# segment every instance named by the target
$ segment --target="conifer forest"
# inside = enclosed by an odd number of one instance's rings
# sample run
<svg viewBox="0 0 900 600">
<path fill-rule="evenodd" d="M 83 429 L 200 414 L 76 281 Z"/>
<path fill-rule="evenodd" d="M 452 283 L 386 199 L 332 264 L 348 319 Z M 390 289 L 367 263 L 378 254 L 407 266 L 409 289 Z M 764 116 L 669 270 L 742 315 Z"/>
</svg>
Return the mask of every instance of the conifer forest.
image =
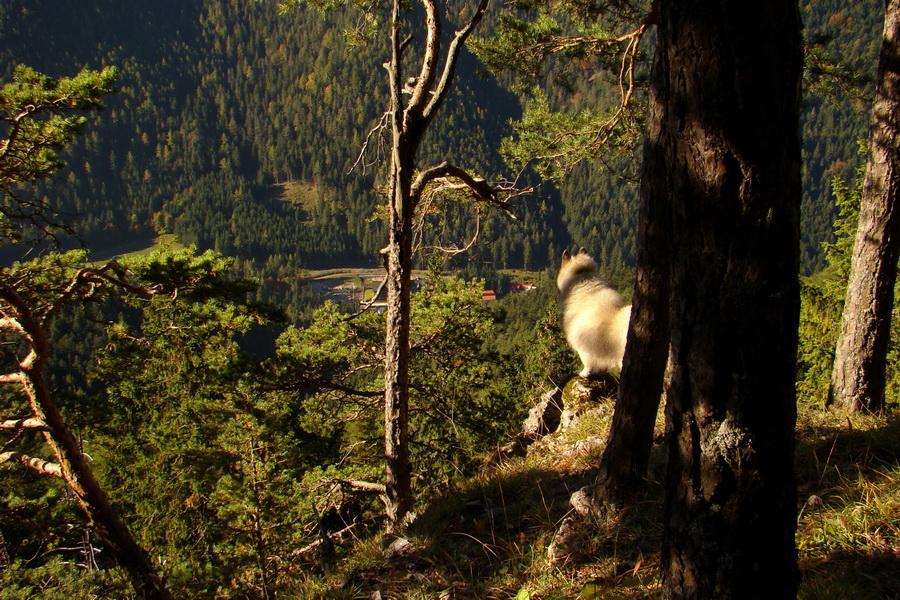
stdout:
<svg viewBox="0 0 900 600">
<path fill-rule="evenodd" d="M 195 0 L 3 0 L 0 11 L 0 599 L 429 599 L 450 600 L 900 598 L 900 304 L 897 300 L 900 209 L 892 168 L 900 168 L 900 0 L 762 0 L 747 7 L 721 0 Z M 584 377 L 561 320 L 557 277 L 564 250 L 591 254 L 604 282 L 622 294 L 631 318 L 621 369 Z"/>
</svg>

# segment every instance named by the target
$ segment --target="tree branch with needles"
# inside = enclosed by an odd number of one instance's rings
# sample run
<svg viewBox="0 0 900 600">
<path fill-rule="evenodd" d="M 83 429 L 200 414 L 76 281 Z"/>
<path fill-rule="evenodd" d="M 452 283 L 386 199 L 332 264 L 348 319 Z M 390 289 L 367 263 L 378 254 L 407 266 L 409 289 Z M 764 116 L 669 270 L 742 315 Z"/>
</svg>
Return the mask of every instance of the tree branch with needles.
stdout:
<svg viewBox="0 0 900 600">
<path fill-rule="evenodd" d="M 618 7 L 607 6 L 576 18 L 576 23 L 591 24 L 582 34 L 569 35 L 560 24 L 572 16 L 570 4 L 549 3 L 534 22 L 526 22 L 505 14 L 494 38 L 477 42 L 476 52 L 492 69 L 512 71 L 519 76 L 522 83 L 538 81 L 542 76 L 542 64 L 550 56 L 562 54 L 578 58 L 595 59 L 590 63 L 611 74 L 618 89 L 618 97 L 606 109 L 564 113 L 551 108 L 545 94 L 536 89 L 521 120 L 514 125 L 516 137 L 503 140 L 502 151 L 510 162 L 520 165 L 534 164 L 542 175 L 549 178 L 560 178 L 582 161 L 596 158 L 605 148 L 627 152 L 632 150 L 642 137 L 642 113 L 634 98 L 641 85 L 637 72 L 644 59 L 640 46 L 649 28 L 656 24 L 658 0 L 654 0 L 650 10 L 642 14 L 638 6 Z M 595 33 L 596 29 L 613 33 Z"/>
<path fill-rule="evenodd" d="M 28 412 L 7 417 L 0 421 L 0 432 L 9 437 L 0 450 L 0 463 L 16 464 L 63 480 L 86 514 L 94 529 L 110 547 L 113 555 L 128 572 L 139 597 L 171 600 L 171 595 L 165 588 L 151 563 L 119 517 L 93 473 L 80 441 L 68 427 L 48 382 L 47 371 L 52 349 L 49 332 L 54 319 L 66 306 L 95 301 L 117 295 L 133 298 L 163 297 L 175 301 L 183 290 L 206 300 L 210 295 L 240 288 L 240 282 L 219 282 L 222 262 L 209 253 L 196 258 L 190 250 L 153 257 L 132 266 L 113 261 L 97 267 L 87 265 L 85 252 L 54 254 L 0 270 L 0 335 L 20 352 L 17 369 L 0 376 L 0 382 L 16 385 L 28 403 Z M 55 460 L 50 461 L 10 448 L 28 431 L 39 432 Z"/>
<path fill-rule="evenodd" d="M 49 229 L 59 229 L 73 234 L 71 229 L 58 219 L 59 215 L 45 200 L 27 200 L 16 193 L 20 185 L 48 177 L 65 165 L 56 152 L 82 130 L 87 119 L 74 113 L 99 110 L 103 107 L 101 100 L 104 96 L 115 91 L 113 84 L 117 71 L 113 67 L 97 71 L 84 70 L 74 77 L 53 79 L 24 66 L 17 66 L 13 74 L 13 82 L 0 87 L 0 127 L 7 135 L 0 142 L 0 214 L 7 221 L 4 225 L 6 235 L 14 235 L 9 221 L 24 222 L 34 225 L 34 231 L 53 237 Z"/>
</svg>

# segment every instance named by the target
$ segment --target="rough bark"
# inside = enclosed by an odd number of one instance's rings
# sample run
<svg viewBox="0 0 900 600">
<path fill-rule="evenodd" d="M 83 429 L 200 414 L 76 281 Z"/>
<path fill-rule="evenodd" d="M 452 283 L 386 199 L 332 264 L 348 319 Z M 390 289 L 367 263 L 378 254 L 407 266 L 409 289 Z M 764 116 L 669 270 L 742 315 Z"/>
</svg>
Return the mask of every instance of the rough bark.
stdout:
<svg viewBox="0 0 900 600">
<path fill-rule="evenodd" d="M 666 87 L 660 90 L 665 107 L 664 137 L 672 149 L 668 167 L 672 193 L 672 253 L 671 349 L 667 390 L 667 473 L 662 568 L 665 599 L 796 598 L 798 580 L 794 539 L 796 524 L 796 488 L 792 470 L 796 410 L 794 392 L 799 306 L 799 222 L 801 150 L 798 125 L 801 65 L 800 21 L 796 3 L 779 0 L 739 3 L 716 0 L 681 2 L 662 2 L 658 34 L 660 68 L 665 72 Z"/>
<path fill-rule="evenodd" d="M 386 515 L 391 523 L 398 524 L 412 508 L 411 473 L 408 448 L 409 354 L 412 212 L 410 190 L 416 150 L 415 139 L 411 144 L 408 114 L 403 108 L 401 92 L 401 68 L 402 50 L 399 27 L 400 3 L 395 1 L 391 36 L 392 56 L 389 71 L 391 98 L 392 152 L 391 161 L 391 179 L 389 197 L 389 243 L 387 249 L 387 299 L 385 369 L 385 457 Z"/>
<path fill-rule="evenodd" d="M 385 362 L 385 468 L 386 514 L 393 528 L 401 527 L 413 504 L 408 443 L 410 296 L 410 282 L 412 266 L 413 216 L 422 191 L 431 179 L 450 174 L 460 179 L 471 188 L 475 180 L 457 168 L 447 165 L 423 172 L 413 190 L 413 176 L 417 166 L 417 151 L 426 131 L 446 97 L 452 83 L 459 54 L 467 38 L 481 20 L 489 0 L 481 0 L 472 17 L 464 27 L 457 31 L 448 43 L 443 68 L 439 64 L 442 42 L 439 9 L 435 0 L 421 0 L 426 14 L 426 38 L 423 50 L 421 68 L 407 104 L 403 100 L 403 53 L 409 43 L 401 39 L 401 1 L 395 0 L 393 4 L 390 35 L 391 58 L 387 65 L 390 93 L 390 119 L 392 142 L 389 195 L 389 242 L 385 251 L 387 255 L 387 312 Z M 474 194 L 483 194 L 485 190 L 473 189 Z"/>
<path fill-rule="evenodd" d="M 629 492 L 645 480 L 653 441 L 653 431 L 661 398 L 669 345 L 668 326 L 670 231 L 671 200 L 669 195 L 671 187 L 667 177 L 667 157 L 662 128 L 665 107 L 658 96 L 664 85 L 663 74 L 656 59 L 650 78 L 655 82 L 651 89 L 647 122 L 647 137 L 644 148 L 640 194 L 637 267 L 630 325 L 616 405 L 608 441 L 602 457 L 595 491 L 591 496 L 594 500 L 594 513 L 607 507 L 620 508 Z"/>
<path fill-rule="evenodd" d="M 900 187 L 900 155 L 897 148 L 900 143 L 900 1 L 887 0 L 884 28 L 870 132 L 870 140 L 858 228 L 854 246 L 840 336 L 837 343 L 828 402 L 850 411 L 877 411 L 884 407 L 886 368 L 898 257 L 900 253 L 900 207 L 896 198 Z"/>
</svg>

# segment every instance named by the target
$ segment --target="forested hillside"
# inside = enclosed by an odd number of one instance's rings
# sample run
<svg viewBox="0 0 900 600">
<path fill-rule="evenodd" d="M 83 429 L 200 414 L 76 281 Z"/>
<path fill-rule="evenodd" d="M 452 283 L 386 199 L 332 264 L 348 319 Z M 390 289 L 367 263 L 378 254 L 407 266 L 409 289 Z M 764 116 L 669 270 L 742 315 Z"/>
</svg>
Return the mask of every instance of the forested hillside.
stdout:
<svg viewBox="0 0 900 600">
<path fill-rule="evenodd" d="M 573 394 L 579 362 L 559 328 L 554 266 L 563 248 L 585 245 L 597 257 L 603 279 L 632 298 L 640 148 L 583 161 L 560 181 L 543 182 L 529 169 L 518 182 L 536 191 L 513 202 L 514 219 L 485 205 L 478 246 L 449 263 L 419 253 L 414 293 L 398 295 L 410 310 L 404 356 L 391 359 L 390 312 L 360 311 L 312 296 L 311 268 L 381 267 L 378 251 L 387 244 L 385 193 L 390 134 L 372 135 L 388 107 L 383 30 L 371 44 L 349 44 L 346 30 L 367 24 L 357 11 L 278 10 L 274 0 L 133 1 L 11 0 L 0 4 L 0 194 L 0 384 L 0 599 L 140 598 L 253 599 L 291 598 L 638 598 L 659 596 L 662 454 L 657 444 L 646 483 L 619 516 L 580 527 L 584 548 L 558 543 L 573 492 L 595 479 L 615 408 L 603 378 Z M 819 276 L 804 278 L 798 368 L 798 477 L 803 495 L 797 541 L 806 589 L 828 589 L 842 577 L 861 599 L 873 588 L 896 590 L 898 445 L 895 415 L 834 417 L 819 410 L 827 389 L 860 197 L 857 140 L 865 135 L 869 90 L 829 89 L 814 73 L 805 97 L 804 269 Z M 418 168 L 447 158 L 490 180 L 517 177 L 501 155 L 501 143 L 533 99 L 510 73 L 492 74 L 466 49 L 450 94 L 423 141 Z M 873 1 L 809 0 L 804 7 L 808 37 L 837 60 L 873 71 L 883 7 Z M 412 500 L 407 529 L 385 521 L 392 477 L 385 470 L 388 425 L 402 420 L 385 410 L 391 363 L 408 367 L 406 421 Z M 601 107 L 619 94 L 593 58 L 556 56 L 538 83 L 553 111 Z M 48 114 L 85 122 L 82 134 L 53 143 L 69 166 L 58 171 L 53 152 L 24 151 L 43 171 L 34 176 L 6 149 L 63 126 Z M 470 211 L 447 202 L 438 210 L 419 212 L 444 243 L 461 243 L 475 232 Z M 508 283 L 513 276 L 508 268 L 537 288 L 486 302 L 485 281 Z M 783 271 L 795 266 L 794 246 L 767 244 L 747 237 L 750 250 L 781 248 L 765 261 Z M 707 282 L 713 304 L 735 306 L 734 298 L 785 298 L 784 294 L 751 295 Z M 149 245 L 162 232 L 182 245 L 105 259 Z M 762 364 L 765 377 L 716 374 L 708 381 L 766 381 L 774 365 Z M 900 384 L 894 342 L 887 396 L 896 398 Z M 741 395 L 741 403 L 765 396 L 760 422 L 771 419 L 773 398 L 766 393 Z M 715 360 L 742 353 L 737 338 L 725 342 Z M 487 14 L 475 35 L 490 36 L 497 12 Z M 46 221 L 65 220 L 87 249 L 64 229 L 45 228 Z M 682 218 L 698 244 L 709 230 Z M 438 8 L 464 21 L 471 16 L 447 3 Z M 647 53 L 639 59 L 639 84 L 646 86 Z M 799 36 L 791 35 L 796 68 L 799 77 Z M 49 234 L 64 244 L 31 246 Z M 423 48 L 418 35 L 405 60 Z M 767 352 L 746 353 L 776 363 Z M 838 237 L 825 254 L 821 242 Z"/>
<path fill-rule="evenodd" d="M 109 101 L 107 113 L 71 153 L 69 174 L 41 192 L 77 216 L 77 228 L 92 247 L 158 231 L 174 232 L 182 242 L 210 248 L 275 269 L 377 264 L 376 253 L 385 243 L 384 228 L 375 217 L 377 166 L 351 168 L 384 108 L 383 58 L 377 45 L 348 48 L 341 34 L 355 17 L 330 16 L 327 21 L 312 10 L 279 16 L 272 3 L 221 2 L 194 3 L 162 2 L 151 5 L 108 2 L 87 9 L 78 2 L 13 2 L 2 6 L 2 71 L 7 74 L 15 63 L 26 63 L 53 76 L 85 66 L 116 65 L 122 70 L 119 95 Z M 491 81 L 474 76 L 474 59 L 468 54 L 462 64 L 463 75 L 424 152 L 473 166 L 485 176 L 497 176 L 504 169 L 495 148 L 517 110 L 515 98 Z M 547 263 L 547 247 L 560 233 L 559 218 L 525 205 L 518 226 L 492 219 L 482 237 L 501 266 L 540 267 Z M 384 147 L 373 138 L 363 162 L 383 158 Z"/>
<path fill-rule="evenodd" d="M 848 182 L 854 178 L 855 169 L 859 166 L 858 143 L 867 136 L 870 117 L 871 86 L 862 90 L 865 100 L 857 99 L 841 90 L 834 96 L 826 97 L 808 90 L 804 97 L 805 107 L 802 118 L 802 133 L 804 145 L 804 202 L 802 208 L 803 243 L 801 247 L 804 270 L 809 274 L 826 265 L 822 242 L 831 240 L 832 226 L 838 215 L 832 192 L 832 183 L 836 176 Z M 832 41 L 826 45 L 835 58 L 869 75 L 873 75 L 877 59 L 882 22 L 881 4 L 877 2 L 843 2 L 831 0 L 814 0 L 805 3 L 804 23 L 808 40 L 823 35 Z"/>
<path fill-rule="evenodd" d="M 377 139 L 370 139 L 364 160 L 351 169 L 385 107 L 384 60 L 379 44 L 349 46 L 341 33 L 357 22 L 352 14 L 323 16 L 311 10 L 279 15 L 273 3 L 214 0 L 199 2 L 94 2 L 13 0 L 0 6 L 0 73 L 7 75 L 21 62 L 53 76 L 109 65 L 120 67 L 119 92 L 68 154 L 69 172 L 37 190 L 71 217 L 89 247 L 100 252 L 135 236 L 148 239 L 156 232 L 176 233 L 179 240 L 237 257 L 244 272 L 280 279 L 302 267 L 377 265 L 376 254 L 386 241 L 383 225 L 376 216 L 378 165 L 362 165 L 385 157 Z M 634 264 L 635 160 L 608 169 L 600 162 L 579 167 L 557 187 L 547 184 L 517 205 L 518 221 L 491 215 L 472 256 L 481 273 L 499 268 L 540 269 L 553 263 L 564 246 L 585 245 L 611 268 Z M 514 176 L 498 154 L 499 140 L 511 133 L 508 121 L 520 116 L 519 101 L 465 53 L 453 95 L 426 141 L 424 159 L 447 158 L 474 168 L 487 177 Z M 851 176 L 857 160 L 855 144 L 865 132 L 866 104 L 839 94 L 830 100 L 809 93 L 804 128 L 806 157 L 804 247 L 806 271 L 823 266 L 821 247 L 835 217 L 829 183 L 834 175 Z M 879 4 L 869 0 L 852 2 L 812 1 L 805 10 L 808 35 L 823 31 L 834 36 L 828 48 L 845 61 L 873 70 L 879 22 Z M 571 86 L 548 85 L 554 108 L 582 108 L 603 97 L 605 85 L 589 62 L 566 66 Z M 448 214 L 447 224 L 461 240 L 472 226 Z M 547 75 L 552 84 L 563 66 Z"/>
</svg>

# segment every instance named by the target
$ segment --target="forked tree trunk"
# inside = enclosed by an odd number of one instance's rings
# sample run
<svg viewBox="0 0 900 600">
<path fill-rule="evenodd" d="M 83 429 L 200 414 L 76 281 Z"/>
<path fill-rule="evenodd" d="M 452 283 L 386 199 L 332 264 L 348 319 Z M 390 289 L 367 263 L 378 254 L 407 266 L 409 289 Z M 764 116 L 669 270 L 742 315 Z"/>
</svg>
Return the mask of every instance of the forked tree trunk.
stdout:
<svg viewBox="0 0 900 600">
<path fill-rule="evenodd" d="M 785 0 L 748 1 L 662 1 L 658 32 L 659 59 L 665 82 L 659 93 L 665 107 L 663 124 L 672 194 L 672 254 L 671 353 L 667 391 L 667 439 L 668 463 L 662 556 L 663 596 L 669 599 L 796 599 L 798 577 L 794 539 L 796 524 L 796 493 L 792 462 L 796 413 L 794 389 L 799 311 L 799 223 L 801 151 L 799 125 L 801 58 L 800 19 L 796 3 Z"/>
<path fill-rule="evenodd" d="M 900 240 L 900 204 L 896 198 L 900 189 L 900 156 L 897 151 L 900 140 L 900 0 L 887 0 L 875 101 L 873 107 L 866 172 L 857 233 L 854 246 L 840 336 L 837 343 L 828 402 L 852 412 L 861 410 L 876 411 L 884 407 L 886 368 Z"/>
<path fill-rule="evenodd" d="M 417 152 L 426 131 L 446 97 L 454 78 L 457 61 L 465 41 L 483 17 L 489 0 L 481 0 L 465 27 L 457 31 L 446 46 L 443 66 L 438 65 L 443 44 L 437 0 L 421 0 L 425 13 L 425 40 L 419 72 L 408 100 L 404 102 L 403 54 L 410 40 L 401 41 L 401 0 L 394 0 L 390 28 L 391 58 L 387 64 L 390 99 L 390 119 L 392 141 L 389 198 L 389 243 L 387 249 L 387 314 L 385 356 L 385 470 L 386 514 L 392 528 L 401 527 L 413 504 L 408 439 L 410 326 L 413 217 L 422 191 L 432 180 L 449 176 L 459 178 L 477 194 L 484 191 L 466 172 L 446 163 L 416 174 Z"/>
</svg>

